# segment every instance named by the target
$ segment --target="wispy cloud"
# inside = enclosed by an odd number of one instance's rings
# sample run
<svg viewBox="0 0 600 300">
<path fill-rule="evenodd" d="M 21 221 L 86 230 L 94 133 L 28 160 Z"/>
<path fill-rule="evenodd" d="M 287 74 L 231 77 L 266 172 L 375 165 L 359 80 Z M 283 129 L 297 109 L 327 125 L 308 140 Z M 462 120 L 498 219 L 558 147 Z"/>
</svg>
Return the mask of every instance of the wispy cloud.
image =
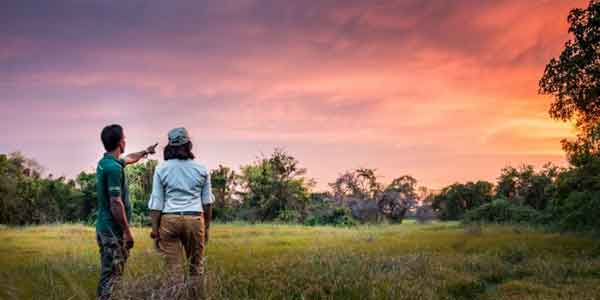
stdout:
<svg viewBox="0 0 600 300">
<path fill-rule="evenodd" d="M 132 148 L 162 138 L 170 127 L 184 125 L 190 128 L 208 164 L 229 163 L 235 166 L 273 146 L 283 146 L 295 153 L 324 187 L 338 172 L 361 165 L 381 168 L 387 177 L 411 171 L 426 184 L 439 185 L 470 178 L 493 179 L 502 164 L 550 160 L 560 163 L 564 161 L 558 141 L 571 133 L 568 126 L 547 118 L 548 99 L 537 95 L 537 81 L 548 59 L 558 54 L 567 36 L 566 16 L 570 8 L 586 5 L 586 1 L 474 1 L 253 1 L 188 1 L 156 3 L 145 1 L 62 1 L 6 1 L 0 4 L 0 50 L 0 128 L 7 137 L 0 142 L 0 151 L 22 150 L 38 158 L 48 169 L 69 174 L 91 166 L 100 151 L 97 133 L 106 123 L 121 122 L 127 127 Z M 84 151 L 76 156 L 65 154 L 65 148 Z M 460 163 L 465 165 L 460 172 L 446 172 Z"/>
</svg>

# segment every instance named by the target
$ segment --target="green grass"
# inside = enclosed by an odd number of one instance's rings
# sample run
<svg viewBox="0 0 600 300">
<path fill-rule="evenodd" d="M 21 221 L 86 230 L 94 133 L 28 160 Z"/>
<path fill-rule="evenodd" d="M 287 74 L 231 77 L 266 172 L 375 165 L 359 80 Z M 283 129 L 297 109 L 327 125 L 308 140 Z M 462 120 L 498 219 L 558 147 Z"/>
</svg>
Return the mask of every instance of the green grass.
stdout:
<svg viewBox="0 0 600 300">
<path fill-rule="evenodd" d="M 210 293 L 213 299 L 600 299 L 600 241 L 580 236 L 552 234 L 528 228 L 504 226 L 463 227 L 455 223 L 421 225 L 413 224 L 362 226 L 354 228 L 312 227 L 285 225 L 250 225 L 238 224 L 213 226 L 207 253 Z M 0 227 L 0 299 L 93 299 L 99 266 L 94 229 L 78 225 L 52 225 L 20 228 Z M 151 290 L 161 278 L 162 261 L 154 250 L 146 228 L 135 229 L 136 245 L 128 262 L 124 284 L 133 288 Z"/>
</svg>

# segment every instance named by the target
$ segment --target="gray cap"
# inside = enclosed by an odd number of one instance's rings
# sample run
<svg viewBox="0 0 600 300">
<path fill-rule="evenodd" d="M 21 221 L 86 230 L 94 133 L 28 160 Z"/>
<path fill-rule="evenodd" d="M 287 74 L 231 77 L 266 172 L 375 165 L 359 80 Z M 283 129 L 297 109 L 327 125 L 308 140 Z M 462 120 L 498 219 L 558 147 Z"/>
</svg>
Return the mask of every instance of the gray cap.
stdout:
<svg viewBox="0 0 600 300">
<path fill-rule="evenodd" d="M 168 135 L 169 145 L 176 146 L 178 146 L 183 145 L 191 141 L 190 140 L 189 135 L 187 131 L 184 127 L 178 127 L 180 128 L 175 128 L 169 131 Z"/>
</svg>

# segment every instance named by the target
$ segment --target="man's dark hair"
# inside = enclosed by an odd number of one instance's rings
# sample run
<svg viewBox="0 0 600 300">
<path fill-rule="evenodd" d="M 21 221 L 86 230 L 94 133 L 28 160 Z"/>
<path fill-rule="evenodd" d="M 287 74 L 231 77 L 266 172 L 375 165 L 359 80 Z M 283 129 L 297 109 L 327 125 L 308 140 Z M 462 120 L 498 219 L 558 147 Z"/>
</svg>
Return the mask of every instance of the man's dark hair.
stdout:
<svg viewBox="0 0 600 300">
<path fill-rule="evenodd" d="M 105 126 L 101 133 L 101 139 L 105 149 L 108 153 L 114 150 L 118 147 L 119 143 L 123 137 L 123 129 L 120 125 L 116 124 Z"/>
<path fill-rule="evenodd" d="M 177 159 L 186 160 L 190 159 L 194 159 L 195 157 L 191 151 L 192 147 L 192 143 L 188 141 L 188 143 L 181 145 L 176 146 L 172 145 L 167 145 L 164 149 L 164 160 Z"/>
</svg>

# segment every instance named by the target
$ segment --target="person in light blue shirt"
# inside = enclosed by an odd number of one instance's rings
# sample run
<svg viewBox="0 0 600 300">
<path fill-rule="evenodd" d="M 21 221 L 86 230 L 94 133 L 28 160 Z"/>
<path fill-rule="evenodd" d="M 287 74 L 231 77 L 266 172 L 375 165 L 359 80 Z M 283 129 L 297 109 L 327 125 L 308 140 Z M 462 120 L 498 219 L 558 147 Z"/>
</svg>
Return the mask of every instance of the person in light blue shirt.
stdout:
<svg viewBox="0 0 600 300">
<path fill-rule="evenodd" d="M 204 266 L 203 259 L 205 246 L 208 241 L 208 235 L 212 212 L 211 204 L 215 201 L 211 189 L 210 171 L 203 165 L 194 161 L 194 156 L 192 152 L 192 144 L 186 128 L 175 128 L 169 132 L 168 137 L 169 142 L 164 151 L 164 161 L 157 166 L 154 173 L 152 193 L 148 203 L 152 225 L 151 236 L 155 241 L 158 251 L 165 257 L 169 273 L 169 278 L 175 284 L 179 284 L 186 277 L 193 281 L 190 285 L 193 293 L 200 293 L 204 291 Z M 182 264 L 184 260 L 183 248 L 188 265 L 184 267 L 189 276 L 184 276 Z"/>
<path fill-rule="evenodd" d="M 206 167 L 190 159 L 185 160 L 181 159 L 169 159 L 158 165 L 155 171 L 153 182 L 153 189 L 148 206 L 150 210 L 161 211 L 163 214 L 168 213 L 191 212 L 200 213 L 204 212 L 203 205 L 210 205 L 213 201 L 209 171 Z"/>
</svg>

